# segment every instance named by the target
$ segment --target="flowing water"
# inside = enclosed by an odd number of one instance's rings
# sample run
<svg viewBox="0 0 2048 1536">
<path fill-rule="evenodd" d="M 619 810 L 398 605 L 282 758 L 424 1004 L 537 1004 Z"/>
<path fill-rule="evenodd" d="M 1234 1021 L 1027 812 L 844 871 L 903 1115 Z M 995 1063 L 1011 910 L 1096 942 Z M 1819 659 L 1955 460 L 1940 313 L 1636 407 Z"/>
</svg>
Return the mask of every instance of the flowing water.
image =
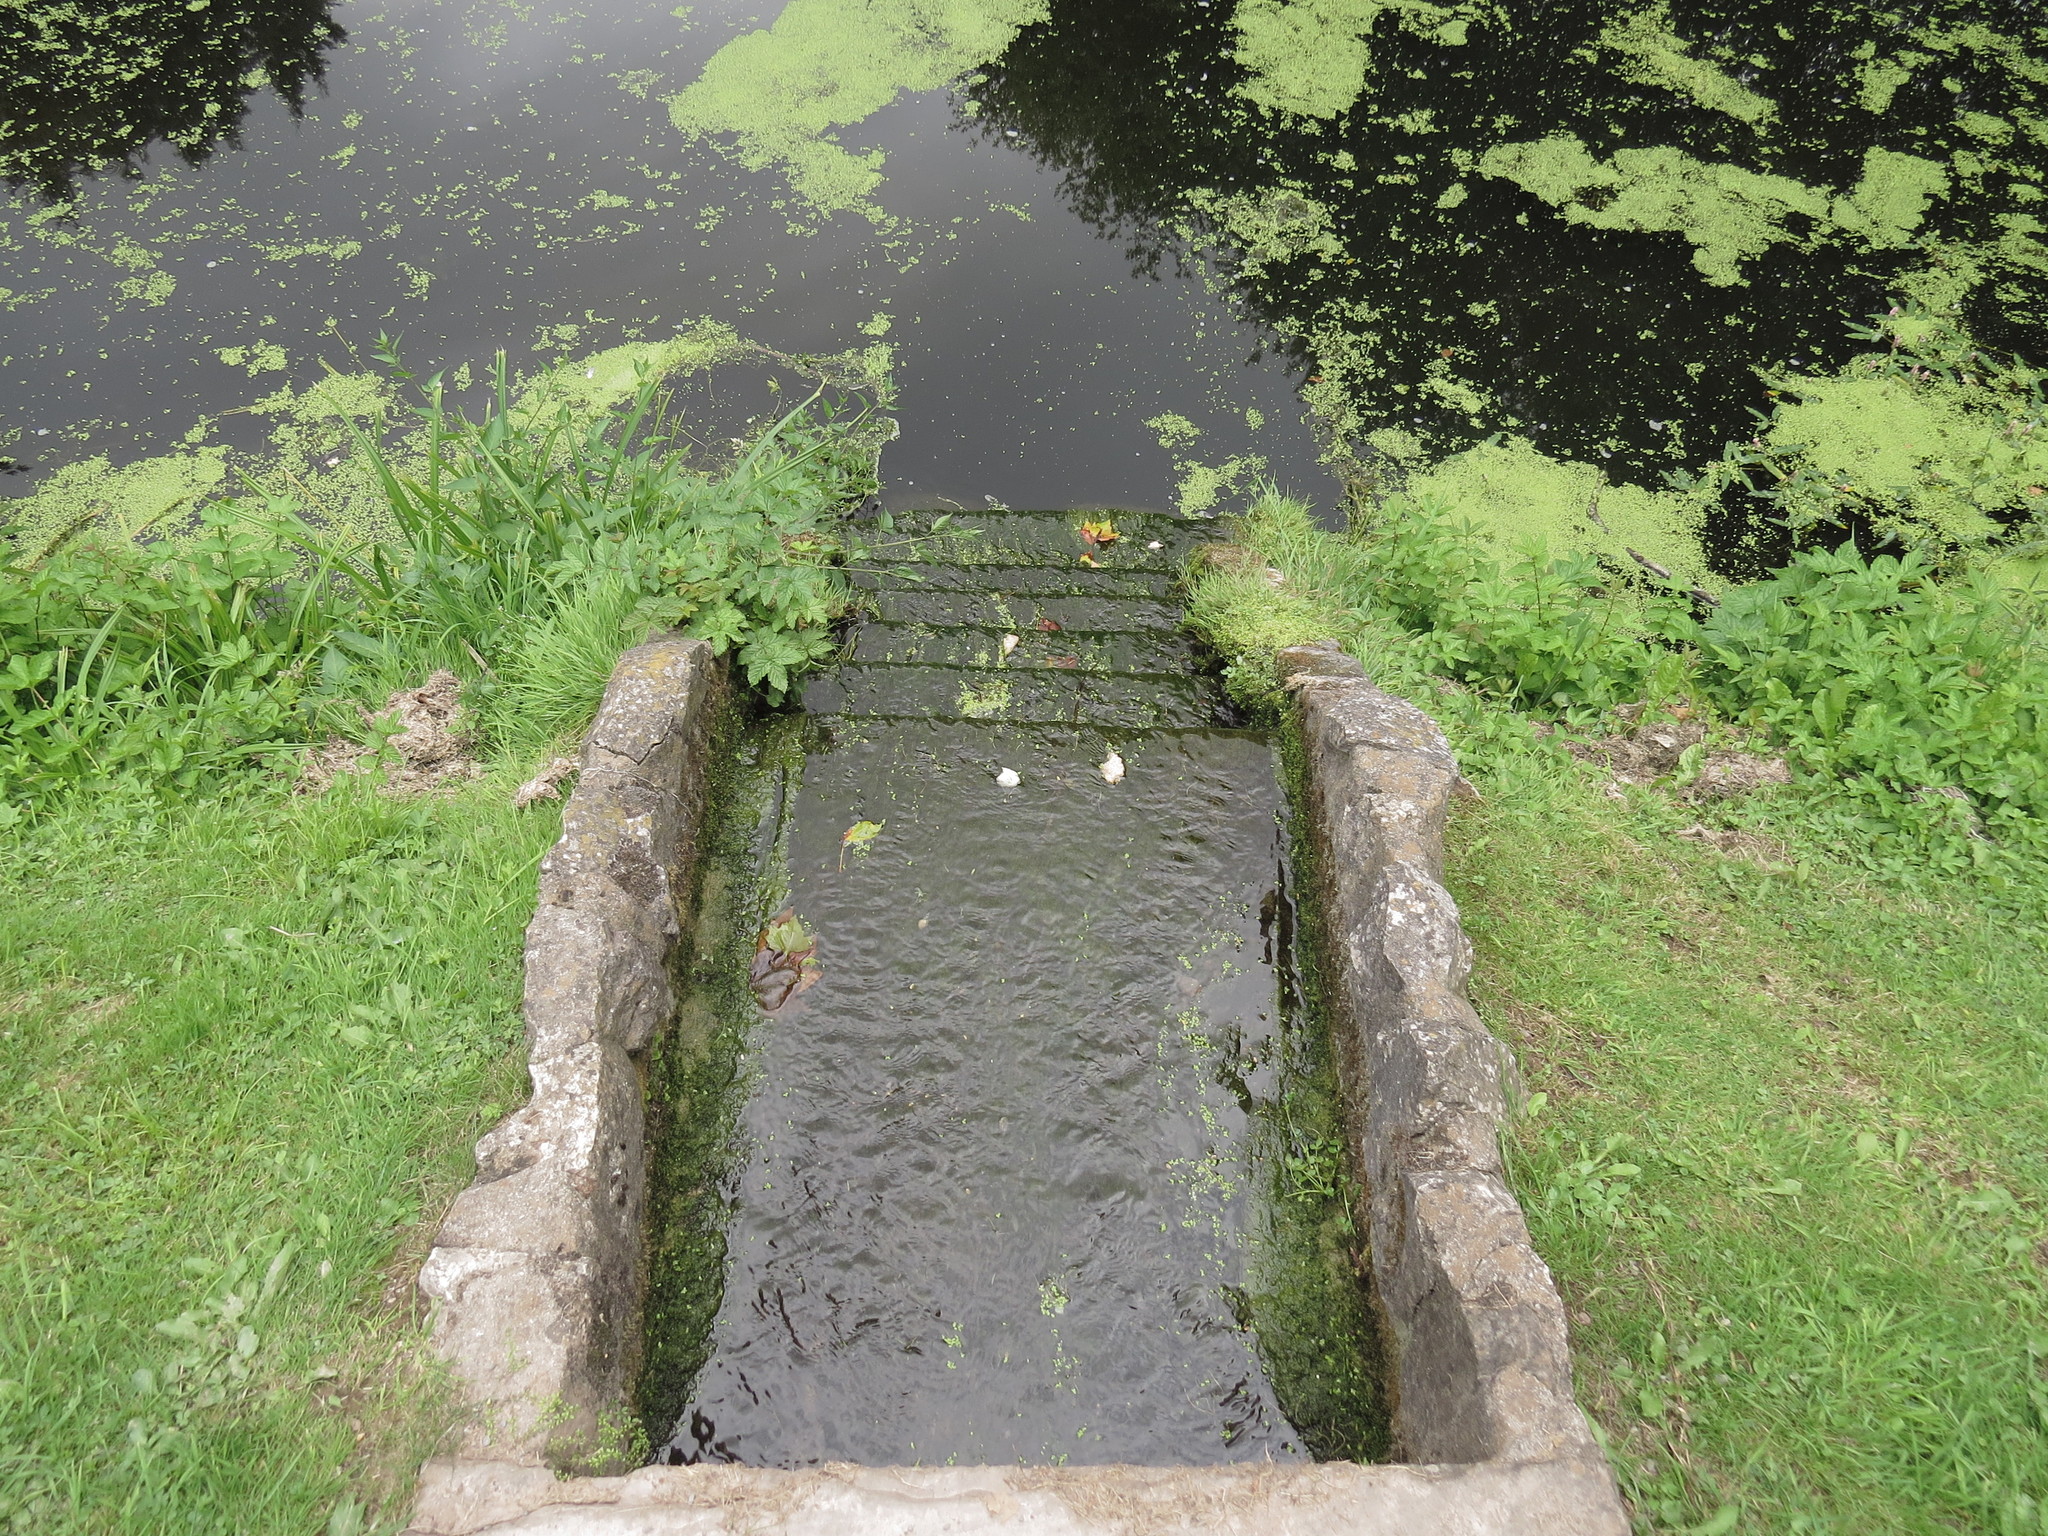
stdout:
<svg viewBox="0 0 2048 1536">
<path fill-rule="evenodd" d="M 782 862 L 766 893 L 740 886 L 742 937 L 781 903 L 816 937 L 819 980 L 747 1030 L 723 1292 L 704 1364 L 666 1332 L 689 1312 L 658 1279 L 649 1314 L 656 1364 L 648 1402 L 677 1461 L 1183 1463 L 1367 1452 L 1383 1435 L 1357 1277 L 1303 1248 L 1284 1208 L 1291 1089 L 1319 1060 L 1295 983 L 1284 810 L 1270 740 L 1238 725 L 1218 688 L 1195 672 L 1167 590 L 1201 524 L 1117 513 L 1118 540 L 1086 568 L 1075 516 L 1014 513 L 972 518 L 973 536 L 918 553 L 937 557 L 867 571 L 878 615 L 859 629 L 849 664 L 808 688 L 800 757 L 786 758 L 752 846 Z"/>
</svg>

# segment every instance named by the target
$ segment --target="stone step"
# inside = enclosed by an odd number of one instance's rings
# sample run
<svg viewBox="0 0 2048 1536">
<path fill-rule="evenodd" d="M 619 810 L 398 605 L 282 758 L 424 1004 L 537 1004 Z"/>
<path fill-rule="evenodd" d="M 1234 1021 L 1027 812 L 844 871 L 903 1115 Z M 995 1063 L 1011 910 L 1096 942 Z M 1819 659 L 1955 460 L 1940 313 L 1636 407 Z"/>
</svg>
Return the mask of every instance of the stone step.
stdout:
<svg viewBox="0 0 2048 1536">
<path fill-rule="evenodd" d="M 856 663 L 905 663 L 955 667 L 1024 670 L 1042 668 L 1055 659 L 1072 659 L 1080 672 L 1184 674 L 1194 666 L 1193 642 L 1184 635 L 1151 631 L 1124 633 L 1047 632 L 1032 628 L 1017 632 L 1018 643 L 1006 658 L 1002 649 L 1003 630 L 869 621 L 859 627 L 850 659 Z"/>
<path fill-rule="evenodd" d="M 992 511 L 955 514 L 931 544 L 887 551 L 930 560 L 964 563 L 1065 564 L 1089 553 L 1105 568 L 1175 571 L 1194 546 L 1217 536 L 1217 525 L 1209 519 L 1186 519 L 1171 514 L 1106 511 Z M 942 512 L 921 511 L 894 514 L 894 529 L 882 530 L 869 520 L 862 525 L 863 537 L 878 546 L 925 537 Z M 1091 549 L 1078 533 L 1083 521 L 1109 521 L 1120 536 L 1114 542 Z"/>
<path fill-rule="evenodd" d="M 879 588 L 872 593 L 879 620 L 887 623 L 986 629 L 1023 634 L 1034 631 L 1041 621 L 1049 621 L 1071 634 L 1174 634 L 1179 628 L 1179 610 L 1154 598 L 1056 594 L 1017 595 L 900 586 Z"/>
<path fill-rule="evenodd" d="M 1056 595 L 1163 598 L 1173 589 L 1176 578 L 1170 571 L 1123 571 L 1074 565 L 953 564 L 936 562 L 905 562 L 900 564 L 851 567 L 846 573 L 855 586 L 870 591 L 910 589 L 933 591 L 1000 593 L 1022 596 Z"/>
<path fill-rule="evenodd" d="M 850 665 L 809 682 L 802 701 L 808 714 L 837 716 L 979 720 L 1082 726 L 1118 731 L 1206 727 L 1234 723 L 1235 718 L 1222 694 L 1204 679 L 1188 675 L 1111 675 L 1053 668 L 1003 669 L 882 664 Z"/>
</svg>

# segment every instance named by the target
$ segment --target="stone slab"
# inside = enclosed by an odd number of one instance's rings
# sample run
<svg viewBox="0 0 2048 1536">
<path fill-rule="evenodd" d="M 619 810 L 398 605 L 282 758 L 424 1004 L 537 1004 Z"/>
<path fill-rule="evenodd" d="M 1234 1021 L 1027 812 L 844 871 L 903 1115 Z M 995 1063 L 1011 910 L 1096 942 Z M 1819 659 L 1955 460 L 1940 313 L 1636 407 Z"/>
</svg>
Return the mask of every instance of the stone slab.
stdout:
<svg viewBox="0 0 2048 1536">
<path fill-rule="evenodd" d="M 648 1467 L 623 1477 L 558 1480 L 544 1471 L 497 1463 L 438 1461 L 426 1466 L 413 1536 L 858 1536 L 1493 1536 L 1504 1532 L 1616 1534 L 1627 1528 L 1602 1523 L 1597 1512 L 1613 1496 L 1605 1472 L 1562 1464 L 1451 1466 L 1321 1464 L 1226 1468 L 874 1468 L 834 1465 L 796 1472 L 730 1466 Z"/>
<path fill-rule="evenodd" d="M 644 1054 L 675 1009 L 670 974 L 704 801 L 709 734 L 724 673 L 704 642 L 664 636 L 622 657 L 585 743 L 579 782 L 564 811 L 564 834 L 540 864 L 538 909 L 525 937 L 525 1003 L 532 1098 L 476 1145 L 477 1175 L 448 1211 L 418 1282 L 435 1307 L 435 1339 L 472 1409 L 459 1438 L 461 1453 L 532 1467 L 586 1465 L 625 1403 L 636 1360 L 643 1273 L 641 1223 L 645 1199 Z"/>
</svg>

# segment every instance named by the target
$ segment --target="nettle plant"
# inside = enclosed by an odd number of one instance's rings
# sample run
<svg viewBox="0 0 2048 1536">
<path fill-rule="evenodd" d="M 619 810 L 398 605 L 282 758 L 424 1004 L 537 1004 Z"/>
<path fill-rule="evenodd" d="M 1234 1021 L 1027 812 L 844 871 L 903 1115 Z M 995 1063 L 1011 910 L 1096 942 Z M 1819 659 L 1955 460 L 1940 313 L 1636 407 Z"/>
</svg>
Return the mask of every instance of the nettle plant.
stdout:
<svg viewBox="0 0 2048 1536">
<path fill-rule="evenodd" d="M 1580 553 L 1553 554 L 1538 540 L 1504 554 L 1485 533 L 1425 498 L 1394 497 L 1359 538 L 1370 559 L 1372 604 L 1422 640 L 1425 668 L 1529 709 L 1577 717 L 1641 697 L 1652 671 L 1669 669 L 1659 645 L 1684 634 L 1690 600 L 1654 589 L 1623 589 L 1595 557 Z"/>
<path fill-rule="evenodd" d="M 2037 620 L 2026 606 L 1985 573 L 1938 583 L 1926 558 L 1916 554 L 1866 558 L 1847 543 L 1838 549 L 1803 552 L 1771 579 L 1730 590 L 1710 617 L 1687 636 L 1698 653 L 1697 676 L 1706 694 L 1729 716 L 1761 726 L 1810 774 L 1841 780 L 1897 814 L 1911 807 L 1911 820 L 1959 819 L 1967 830 L 2037 842 L 2048 810 L 2048 662 Z"/>
</svg>

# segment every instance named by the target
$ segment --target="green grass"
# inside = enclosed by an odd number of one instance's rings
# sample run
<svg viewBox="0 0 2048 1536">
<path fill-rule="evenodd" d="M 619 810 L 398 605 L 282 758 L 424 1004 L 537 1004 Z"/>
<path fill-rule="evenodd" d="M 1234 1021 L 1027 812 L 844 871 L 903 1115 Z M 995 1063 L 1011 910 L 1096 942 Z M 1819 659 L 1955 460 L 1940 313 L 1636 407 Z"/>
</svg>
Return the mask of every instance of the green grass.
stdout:
<svg viewBox="0 0 2048 1536">
<path fill-rule="evenodd" d="M 142 799 L 80 798 L 0 838 L 0 1219 L 9 1296 L 0 1321 L 0 1529 L 39 1532 L 306 1532 L 355 1530 L 363 1502 L 401 1518 L 416 1463 L 448 1420 L 410 1280 L 445 1202 L 470 1175 L 469 1144 L 526 1091 L 519 1055 L 519 954 L 538 858 L 559 831 L 556 809 L 511 810 L 509 767 L 451 797 L 393 802 L 347 782 L 320 799 L 256 789 L 167 809 Z"/>
<path fill-rule="evenodd" d="M 470 1144 L 527 1093 L 519 1022 L 521 934 L 533 907 L 536 863 L 560 831 L 559 803 L 514 811 L 512 787 L 582 734 L 620 651 L 655 624 L 710 640 L 750 685 L 777 696 L 837 643 L 831 624 L 848 604 L 841 512 L 871 488 L 878 429 L 865 410 L 843 416 L 815 392 L 725 470 L 693 468 L 660 378 L 643 371 L 625 398 L 581 404 L 544 389 L 516 395 L 501 363 L 492 407 L 474 422 L 444 410 L 435 380 L 402 452 L 360 438 L 390 507 L 384 538 L 357 545 L 278 498 L 209 505 L 183 533 L 134 543 L 110 528 L 68 528 L 63 546 L 0 537 L 0 1267 L 0 1532 L 358 1533 L 403 1522 L 417 1465 L 458 1411 L 425 1343 L 413 1278 L 448 1199 L 471 1176 Z M 449 794 L 395 801 L 366 779 L 346 777 L 321 797 L 287 792 L 304 747 L 335 735 L 381 740 L 368 708 L 445 664 L 465 679 L 466 726 L 485 775 Z"/>
<path fill-rule="evenodd" d="M 2048 1490 L 2048 1335 L 2042 1213 L 2048 1209 L 2048 978 L 2040 932 L 1983 910 L 1962 890 L 1900 894 L 1813 859 L 1722 855 L 1672 836 L 1692 820 L 1653 790 L 1609 802 L 1576 766 L 1535 756 L 1476 773 L 1485 803 L 1458 815 L 1449 843 L 1449 880 L 1477 949 L 1474 995 L 1486 1020 L 1517 1052 L 1528 1091 L 1548 1098 L 1516 1131 L 1515 1184 L 1573 1315 L 1582 1397 L 1617 1447 L 1626 1488 L 1649 1529 L 1682 1527 L 1730 1508 L 1750 1531 L 2037 1531 Z"/>
<path fill-rule="evenodd" d="M 1855 846 L 1821 782 L 1716 813 L 1658 789 L 1614 789 L 1504 701 L 1421 672 L 1403 635 L 1374 605 L 1371 552 L 1358 541 L 1318 534 L 1296 517 L 1261 515 L 1243 530 L 1255 559 L 1197 571 L 1191 615 L 1230 658 L 1240 694 L 1269 697 L 1273 647 L 1336 635 L 1379 681 L 1437 714 L 1484 799 L 1457 812 L 1447 843 L 1448 879 L 1476 945 L 1474 1001 L 1518 1057 L 1529 1103 L 1509 1146 L 1514 1182 L 1571 1314 L 1581 1399 L 1601 1429 L 1643 1531 L 2040 1533 L 2048 1528 L 2048 963 L 2037 898 L 2048 870 L 2016 856 L 1975 874 L 1904 863 L 1913 842 L 1873 821 Z M 1726 851 L 1675 834 L 1701 823 L 1737 834 Z"/>
</svg>

